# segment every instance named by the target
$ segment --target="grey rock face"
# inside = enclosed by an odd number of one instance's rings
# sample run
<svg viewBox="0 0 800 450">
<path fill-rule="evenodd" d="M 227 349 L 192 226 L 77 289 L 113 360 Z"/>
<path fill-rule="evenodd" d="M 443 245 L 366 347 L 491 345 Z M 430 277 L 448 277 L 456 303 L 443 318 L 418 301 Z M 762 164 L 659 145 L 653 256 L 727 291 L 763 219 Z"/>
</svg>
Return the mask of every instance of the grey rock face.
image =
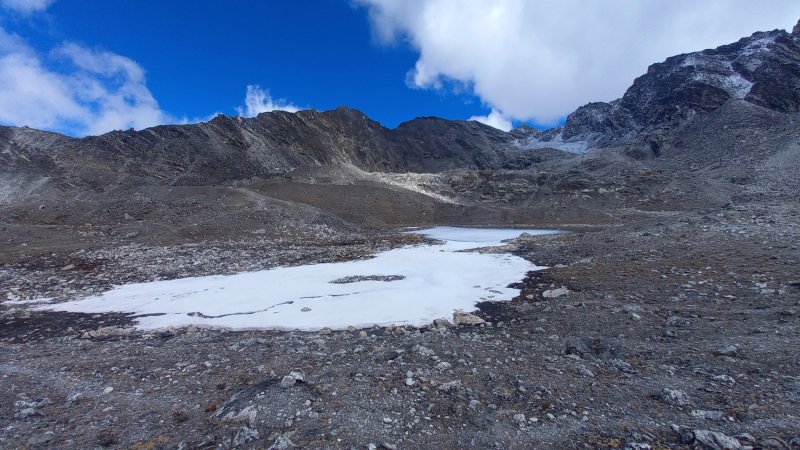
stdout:
<svg viewBox="0 0 800 450">
<path fill-rule="evenodd" d="M 666 127 L 674 127 L 696 115 L 714 111 L 730 99 L 743 99 L 750 103 L 779 112 L 797 112 L 800 107 L 800 92 L 797 88 L 800 77 L 800 32 L 796 25 L 791 34 L 781 30 L 756 33 L 735 43 L 704 51 L 674 56 L 649 67 L 647 73 L 636 79 L 621 99 L 608 103 L 591 103 L 579 108 L 569 116 L 564 127 L 563 138 L 568 141 L 586 140 L 594 147 L 613 145 L 640 133 Z"/>
</svg>

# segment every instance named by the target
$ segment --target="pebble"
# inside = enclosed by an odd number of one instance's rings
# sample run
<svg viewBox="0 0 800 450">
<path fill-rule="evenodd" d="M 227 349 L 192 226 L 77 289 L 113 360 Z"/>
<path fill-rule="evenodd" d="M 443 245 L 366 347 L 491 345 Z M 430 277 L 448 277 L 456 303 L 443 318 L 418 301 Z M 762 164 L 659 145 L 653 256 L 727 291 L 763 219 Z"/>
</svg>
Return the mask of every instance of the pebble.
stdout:
<svg viewBox="0 0 800 450">
<path fill-rule="evenodd" d="M 471 325 L 482 324 L 486 324 L 485 320 L 475 315 L 467 313 L 462 310 L 456 310 L 453 314 L 455 324 L 459 325 L 464 324 Z"/>
<path fill-rule="evenodd" d="M 670 316 L 665 320 L 664 325 L 666 327 L 674 327 L 678 328 L 687 326 L 691 322 L 687 319 L 679 316 Z"/>
<path fill-rule="evenodd" d="M 453 326 L 453 324 L 446 319 L 435 319 L 433 323 L 436 328 L 449 328 Z"/>
<path fill-rule="evenodd" d="M 715 352 L 712 353 L 716 355 L 716 356 L 720 356 L 733 357 L 737 355 L 738 349 L 737 347 L 733 345 L 729 345 L 729 346 L 724 347 Z"/>
<path fill-rule="evenodd" d="M 295 378 L 290 375 L 286 375 L 282 380 L 280 384 L 282 388 L 289 388 L 295 385 L 296 381 Z"/>
<path fill-rule="evenodd" d="M 238 447 L 250 442 L 260 439 L 260 434 L 257 430 L 246 427 L 242 427 L 235 436 L 233 440 L 233 446 Z"/>
<path fill-rule="evenodd" d="M 714 450 L 738 450 L 742 447 L 739 441 L 736 439 L 719 432 L 697 429 L 699 430 L 693 430 L 694 438 L 695 442 Z"/>
<path fill-rule="evenodd" d="M 295 446 L 291 440 L 284 436 L 279 436 L 276 440 L 271 447 L 266 450 L 288 450 L 294 448 Z"/>
<path fill-rule="evenodd" d="M 664 388 L 662 391 L 661 398 L 664 403 L 675 406 L 683 406 L 691 402 L 687 393 L 681 390 L 675 389 Z"/>
<path fill-rule="evenodd" d="M 68 396 L 65 402 L 71 404 L 79 401 L 85 397 L 82 393 L 75 393 L 69 396 Z"/>
<path fill-rule="evenodd" d="M 562 288 L 553 289 L 549 290 L 545 290 L 541 295 L 545 298 L 555 298 L 563 296 L 568 294 L 571 292 L 567 289 L 562 287 Z"/>
<path fill-rule="evenodd" d="M 32 437 L 27 440 L 28 445 L 37 446 L 50 443 L 55 440 L 55 435 L 50 432 L 46 433 Z"/>
<path fill-rule="evenodd" d="M 723 415 L 721 411 L 696 410 L 692 410 L 688 414 L 697 419 L 706 420 L 718 421 L 722 419 Z"/>
<path fill-rule="evenodd" d="M 300 382 L 304 382 L 305 380 L 305 374 L 304 370 L 300 368 L 295 368 L 297 369 L 292 370 L 289 375 L 290 376 L 295 380 Z"/>
<path fill-rule="evenodd" d="M 22 409 L 19 413 L 14 416 L 21 419 L 40 414 L 34 409 L 34 408 L 24 408 L 26 409 Z"/>
<path fill-rule="evenodd" d="M 716 381 L 730 384 L 734 384 L 736 383 L 734 379 L 728 375 L 717 375 L 712 377 L 712 380 Z"/>
<path fill-rule="evenodd" d="M 438 388 L 438 390 L 446 392 L 449 392 L 460 387 L 461 385 L 461 381 L 459 380 L 455 380 L 453 381 L 441 384 Z"/>
</svg>

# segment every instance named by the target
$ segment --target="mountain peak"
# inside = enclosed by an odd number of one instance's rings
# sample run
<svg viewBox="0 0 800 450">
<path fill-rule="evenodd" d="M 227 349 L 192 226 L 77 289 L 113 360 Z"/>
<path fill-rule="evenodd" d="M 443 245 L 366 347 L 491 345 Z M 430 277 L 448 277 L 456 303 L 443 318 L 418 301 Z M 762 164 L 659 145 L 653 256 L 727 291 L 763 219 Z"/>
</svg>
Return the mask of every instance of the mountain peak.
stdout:
<svg viewBox="0 0 800 450">
<path fill-rule="evenodd" d="M 797 24 L 793 27 L 792 32 L 791 34 L 795 36 L 800 36 L 800 20 L 798 20 Z"/>
</svg>

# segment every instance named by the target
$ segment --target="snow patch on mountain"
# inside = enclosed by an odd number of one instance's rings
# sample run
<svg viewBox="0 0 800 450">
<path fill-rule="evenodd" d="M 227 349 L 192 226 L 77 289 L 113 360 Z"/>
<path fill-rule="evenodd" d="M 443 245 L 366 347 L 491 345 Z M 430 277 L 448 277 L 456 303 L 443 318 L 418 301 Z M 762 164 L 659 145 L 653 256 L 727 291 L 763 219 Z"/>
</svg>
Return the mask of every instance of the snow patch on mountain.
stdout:
<svg viewBox="0 0 800 450">
<path fill-rule="evenodd" d="M 560 132 L 545 140 L 532 136 L 514 141 L 513 145 L 524 150 L 530 150 L 546 148 L 551 148 L 575 154 L 582 154 L 589 151 L 588 141 L 573 141 L 565 142 L 563 139 L 563 134 Z"/>
</svg>

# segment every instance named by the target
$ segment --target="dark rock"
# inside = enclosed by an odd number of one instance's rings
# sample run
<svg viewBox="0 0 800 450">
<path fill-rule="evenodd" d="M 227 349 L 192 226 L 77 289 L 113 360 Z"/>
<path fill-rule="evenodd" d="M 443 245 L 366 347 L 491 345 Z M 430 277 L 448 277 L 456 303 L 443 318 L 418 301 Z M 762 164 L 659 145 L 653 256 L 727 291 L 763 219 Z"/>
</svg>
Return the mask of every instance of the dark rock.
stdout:
<svg viewBox="0 0 800 450">
<path fill-rule="evenodd" d="M 473 425 L 478 428 L 485 429 L 489 428 L 493 425 L 494 421 L 490 415 L 478 414 L 472 414 L 467 417 L 469 422 Z"/>
<path fill-rule="evenodd" d="M 605 360 L 622 357 L 628 351 L 611 340 L 576 338 L 566 340 L 564 354 L 575 354 L 581 356 L 587 355 L 593 358 L 597 358 Z"/>
<path fill-rule="evenodd" d="M 392 350 L 380 354 L 380 357 L 384 360 L 388 361 L 393 360 L 397 358 L 401 355 L 399 352 Z"/>
<path fill-rule="evenodd" d="M 330 281 L 330 283 L 337 284 L 344 284 L 355 283 L 363 281 L 381 281 L 388 282 L 397 281 L 405 279 L 405 276 L 399 275 L 366 275 L 368 276 L 360 275 L 355 276 L 350 276 L 337 279 Z"/>
<path fill-rule="evenodd" d="M 706 430 L 694 430 L 693 432 L 696 447 L 714 450 L 737 450 L 741 448 L 741 445 L 738 440 L 722 433 Z"/>
<path fill-rule="evenodd" d="M 684 327 L 690 324 L 690 320 L 679 316 L 670 316 L 665 320 L 664 325 L 666 327 L 675 327 L 677 328 Z"/>
<path fill-rule="evenodd" d="M 660 396 L 661 400 L 665 403 L 670 405 L 679 406 L 683 406 L 689 404 L 690 400 L 688 396 L 685 391 L 677 389 L 672 389 L 664 388 Z"/>
<path fill-rule="evenodd" d="M 28 445 L 35 447 L 41 445 L 50 444 L 56 440 L 56 435 L 52 434 L 45 433 L 40 435 L 34 436 L 27 440 Z"/>
<path fill-rule="evenodd" d="M 765 436 L 756 443 L 756 447 L 761 448 L 765 450 L 780 450 L 789 449 L 789 444 L 779 436 Z"/>
</svg>

